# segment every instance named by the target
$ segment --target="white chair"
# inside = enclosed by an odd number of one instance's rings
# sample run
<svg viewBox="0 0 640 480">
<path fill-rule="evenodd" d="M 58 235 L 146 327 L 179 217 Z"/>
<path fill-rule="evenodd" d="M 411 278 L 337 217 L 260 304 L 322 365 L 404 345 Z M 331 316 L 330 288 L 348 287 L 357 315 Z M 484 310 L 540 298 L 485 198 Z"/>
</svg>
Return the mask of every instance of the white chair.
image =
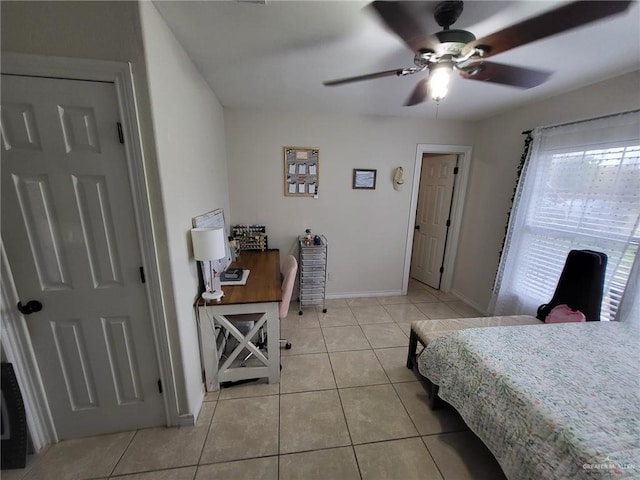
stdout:
<svg viewBox="0 0 640 480">
<path fill-rule="evenodd" d="M 293 292 L 298 267 L 298 263 L 296 259 L 293 255 L 287 255 L 284 260 L 281 267 L 281 276 L 283 277 L 282 290 L 282 298 L 279 307 L 279 319 L 281 320 L 287 317 L 291 299 Z M 261 328 L 258 334 L 260 337 L 256 345 L 260 348 L 265 348 L 267 344 L 266 336 Z M 292 345 L 287 339 L 280 339 L 280 343 L 285 345 L 285 349 L 291 349 Z M 243 360 L 241 364 L 245 365 L 248 359 L 254 354 L 250 352 Z M 243 315 L 243 320 L 250 321 L 250 316 L 254 314 Z"/>
<path fill-rule="evenodd" d="M 281 275 L 283 276 L 282 291 L 282 299 L 279 308 L 279 316 L 280 320 L 286 318 L 287 316 L 294 287 L 298 266 L 296 258 L 292 255 L 287 255 L 285 258 L 281 268 Z M 280 339 L 280 342 L 285 344 L 285 349 L 290 349 L 292 344 L 285 339 Z"/>
</svg>

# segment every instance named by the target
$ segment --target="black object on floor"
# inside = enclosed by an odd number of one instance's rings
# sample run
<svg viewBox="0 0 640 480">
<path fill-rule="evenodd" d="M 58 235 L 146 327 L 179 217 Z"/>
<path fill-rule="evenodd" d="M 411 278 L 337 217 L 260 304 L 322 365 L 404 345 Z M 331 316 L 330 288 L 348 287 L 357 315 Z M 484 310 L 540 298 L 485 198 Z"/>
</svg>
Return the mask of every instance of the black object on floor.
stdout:
<svg viewBox="0 0 640 480">
<path fill-rule="evenodd" d="M 23 401 L 14 371 L 11 363 L 1 363 L 1 393 L 2 397 L 1 410 L 1 470 L 24 468 L 26 464 L 27 448 L 27 424 Z"/>
<path fill-rule="evenodd" d="M 253 382 L 254 382 L 260 379 L 259 378 L 256 378 L 252 379 L 244 379 L 236 381 L 233 381 L 221 382 L 220 385 L 221 388 L 226 388 L 231 387 L 237 385 Z"/>
</svg>

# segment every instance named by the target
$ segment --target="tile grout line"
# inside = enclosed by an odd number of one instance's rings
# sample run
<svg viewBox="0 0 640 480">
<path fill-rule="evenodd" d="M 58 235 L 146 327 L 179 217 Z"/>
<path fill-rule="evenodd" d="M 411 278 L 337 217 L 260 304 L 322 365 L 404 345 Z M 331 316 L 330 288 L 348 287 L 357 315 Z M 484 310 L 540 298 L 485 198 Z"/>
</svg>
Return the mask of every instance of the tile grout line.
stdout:
<svg viewBox="0 0 640 480">
<path fill-rule="evenodd" d="M 113 476 L 116 469 L 118 465 L 122 460 L 126 454 L 127 451 L 130 446 L 140 430 L 136 429 L 134 433 L 121 454 L 111 470 L 110 474 L 107 476 L 109 477 Z"/>
<path fill-rule="evenodd" d="M 360 465 L 353 440 L 352 434 L 349 425 L 344 407 L 342 396 L 338 387 L 338 383 L 335 374 L 333 364 L 331 360 L 331 356 L 328 354 L 330 365 L 332 370 L 332 374 L 334 378 L 334 382 L 336 386 L 336 390 L 340 404 L 345 424 L 349 438 L 351 450 L 354 458 L 360 479 L 362 479 L 362 473 Z M 349 304 L 347 307 L 354 319 L 358 322 L 358 321 Z"/>
<path fill-rule="evenodd" d="M 282 396 L 281 385 L 282 375 L 280 375 L 280 379 L 278 385 L 278 424 L 277 447 L 277 478 L 280 479 L 281 467 L 281 435 L 282 413 L 282 403 L 281 405 Z"/>
<path fill-rule="evenodd" d="M 209 423 L 205 437 L 198 458 L 197 462 L 196 475 L 199 466 L 200 466 L 205 447 L 207 443 L 210 434 L 213 427 L 213 423 L 216 411 L 217 411 L 220 399 L 220 390 L 218 390 L 218 398 L 215 402 Z M 195 428 L 195 423 L 194 426 Z"/>
<path fill-rule="evenodd" d="M 419 437 L 422 443 L 425 447 L 428 453 L 428 454 L 436 468 L 440 475 L 443 480 L 447 480 L 436 460 L 425 441 L 423 437 Z"/>
</svg>

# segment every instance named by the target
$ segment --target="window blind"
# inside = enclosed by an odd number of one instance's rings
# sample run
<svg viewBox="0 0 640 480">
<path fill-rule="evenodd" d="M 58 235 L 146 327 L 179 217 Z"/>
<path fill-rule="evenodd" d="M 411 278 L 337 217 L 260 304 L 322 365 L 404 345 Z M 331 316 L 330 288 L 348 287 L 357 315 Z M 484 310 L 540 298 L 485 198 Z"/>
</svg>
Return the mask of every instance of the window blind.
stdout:
<svg viewBox="0 0 640 480">
<path fill-rule="evenodd" d="M 502 276 L 496 283 L 498 291 L 494 293 L 494 312 L 499 315 L 521 313 L 534 314 L 538 306 L 550 300 L 554 292 L 568 252 L 573 249 L 589 249 L 606 253 L 608 257 L 601 320 L 614 320 L 640 241 L 640 112 L 630 113 L 568 125 L 535 129 L 531 154 L 521 176 L 509 226 L 509 242 L 502 257 L 500 269 Z"/>
</svg>

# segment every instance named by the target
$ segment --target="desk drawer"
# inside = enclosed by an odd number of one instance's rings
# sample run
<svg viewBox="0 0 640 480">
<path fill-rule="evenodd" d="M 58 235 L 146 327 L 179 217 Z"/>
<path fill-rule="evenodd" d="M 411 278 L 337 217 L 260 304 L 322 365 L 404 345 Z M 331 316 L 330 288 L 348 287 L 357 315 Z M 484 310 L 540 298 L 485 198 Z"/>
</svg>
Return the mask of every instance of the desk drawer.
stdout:
<svg viewBox="0 0 640 480">
<path fill-rule="evenodd" d="M 325 279 L 324 275 L 320 276 L 305 276 L 301 278 L 301 284 L 304 285 L 322 285 L 325 283 Z"/>
<path fill-rule="evenodd" d="M 324 290 L 324 286 L 322 285 L 318 285 L 320 286 L 310 287 L 303 287 L 300 292 L 301 297 L 317 295 L 322 295 Z"/>
<path fill-rule="evenodd" d="M 324 297 L 322 292 L 318 293 L 310 294 L 301 294 L 300 298 L 300 302 L 303 304 L 308 304 L 311 302 L 317 303 L 316 302 L 322 303 L 323 301 L 323 297 Z"/>
<path fill-rule="evenodd" d="M 314 300 L 312 300 L 300 301 L 300 305 L 304 306 L 302 307 L 307 307 L 315 305 L 323 305 L 324 300 L 322 298 L 318 298 Z"/>
<path fill-rule="evenodd" d="M 304 270 L 305 266 L 307 269 L 315 267 L 320 267 L 317 269 L 324 270 L 325 268 L 325 261 L 323 260 L 303 260 L 303 261 L 302 265 Z"/>
<path fill-rule="evenodd" d="M 324 273 L 323 275 L 313 276 L 301 276 L 300 279 L 300 285 L 303 286 L 321 285 L 325 283 L 325 278 Z"/>
<path fill-rule="evenodd" d="M 310 279 L 324 279 L 326 275 L 326 273 L 324 269 L 311 269 L 309 266 L 308 268 L 302 271 L 300 276 L 301 280 Z"/>
<path fill-rule="evenodd" d="M 325 258 L 327 258 L 326 254 L 323 252 L 305 252 L 303 249 L 302 254 L 302 259 L 303 261 L 308 260 L 321 260 L 324 262 Z"/>
<path fill-rule="evenodd" d="M 301 271 L 302 271 L 302 275 L 324 275 L 325 269 L 324 263 L 323 263 L 319 265 L 309 265 L 303 264 Z"/>
</svg>

